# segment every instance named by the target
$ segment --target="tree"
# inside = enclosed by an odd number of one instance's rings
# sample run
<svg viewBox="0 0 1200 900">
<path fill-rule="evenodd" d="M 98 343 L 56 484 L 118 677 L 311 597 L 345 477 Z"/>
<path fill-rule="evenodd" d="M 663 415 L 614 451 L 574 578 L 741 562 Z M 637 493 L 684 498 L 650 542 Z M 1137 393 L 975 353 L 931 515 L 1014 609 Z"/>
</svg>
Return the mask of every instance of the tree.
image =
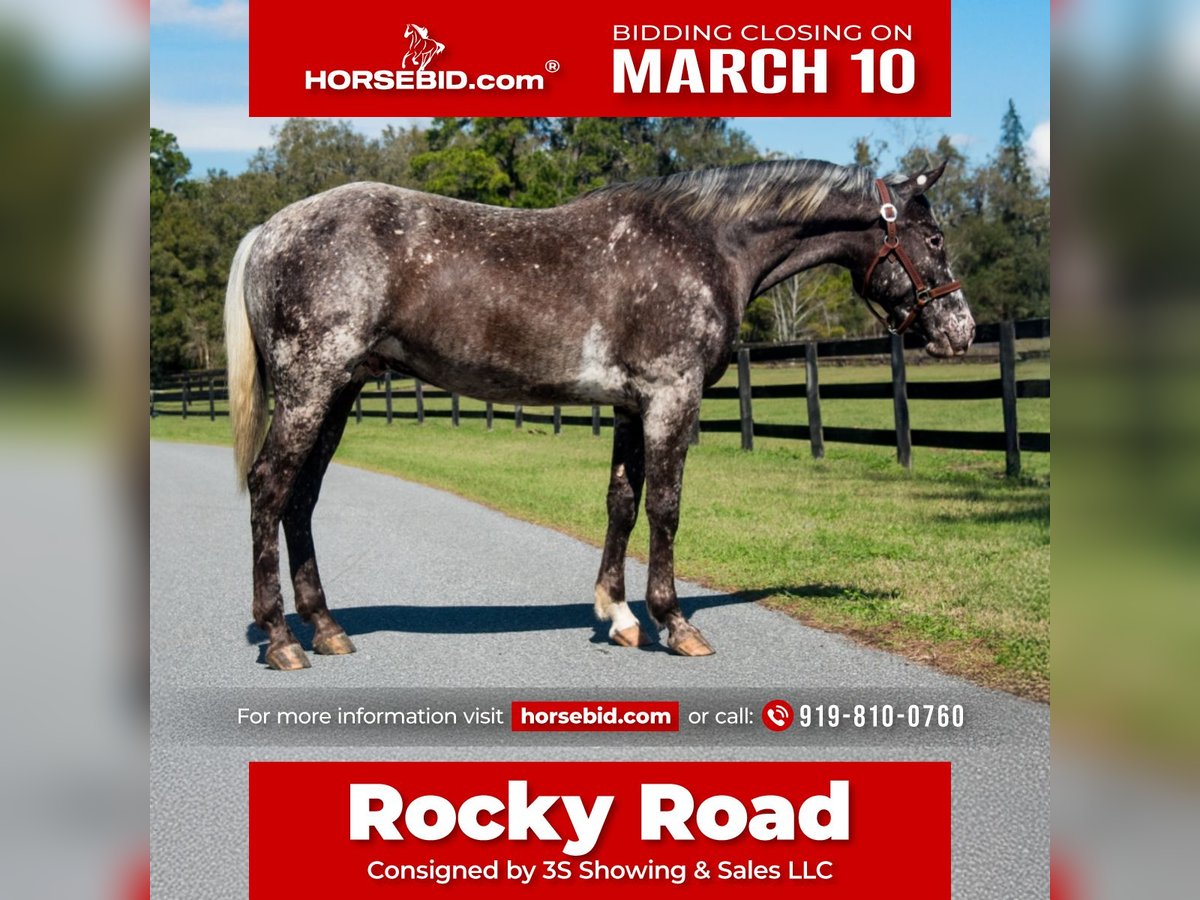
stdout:
<svg viewBox="0 0 1200 900">
<path fill-rule="evenodd" d="M 175 135 L 153 127 L 149 131 L 150 159 L 150 202 L 152 216 L 160 212 L 167 198 L 183 189 L 192 164 L 179 148 Z"/>
<path fill-rule="evenodd" d="M 189 202 L 196 194 L 186 186 L 191 163 L 179 148 L 175 135 L 152 127 L 149 134 L 150 201 L 151 221 L 149 271 L 151 311 L 150 320 L 150 359 L 152 372 L 178 367 L 183 357 L 183 348 L 186 341 L 184 321 L 190 290 L 198 276 L 196 268 L 188 263 L 193 256 L 186 248 L 203 237 L 196 231 Z"/>
<path fill-rule="evenodd" d="M 951 223 L 954 229 L 947 239 L 953 255 L 951 262 L 962 281 L 978 322 L 1044 314 L 1049 312 L 1049 195 L 1035 183 L 1028 164 L 1025 132 L 1014 104 L 1010 101 L 1002 119 L 1000 140 L 994 157 L 975 171 L 966 189 L 969 202 Z"/>
<path fill-rule="evenodd" d="M 809 270 L 785 280 L 765 294 L 772 305 L 774 328 L 774 338 L 779 341 L 794 341 L 799 339 L 804 332 L 806 320 L 815 312 L 813 290 L 820 278 L 814 270 Z"/>
<path fill-rule="evenodd" d="M 412 170 L 417 180 L 424 190 L 441 195 L 482 203 L 506 205 L 511 196 L 512 182 L 495 159 L 479 148 L 456 145 L 442 150 L 424 152 L 412 159 Z"/>
<path fill-rule="evenodd" d="M 749 137 L 742 131 L 731 126 L 728 119 L 716 117 L 689 117 L 653 119 L 649 131 L 657 156 L 657 171 L 646 174 L 665 175 L 701 168 L 750 162 L 761 158 Z"/>
<path fill-rule="evenodd" d="M 996 165 L 997 172 L 1003 184 L 1008 188 L 998 198 L 1002 214 L 1011 218 L 1021 214 L 1020 205 L 1033 194 L 1032 185 L 1033 181 L 1027 158 L 1027 135 L 1011 98 L 1001 123 L 1001 136 Z"/>
<path fill-rule="evenodd" d="M 380 156 L 377 177 L 380 181 L 400 187 L 418 187 L 412 164 L 414 158 L 429 149 L 428 132 L 416 126 L 401 130 L 387 125 L 378 140 Z"/>
<path fill-rule="evenodd" d="M 772 340 L 787 341 L 839 338 L 851 334 L 860 334 L 869 328 L 869 322 L 852 288 L 849 273 L 837 266 L 827 265 L 804 271 L 771 289 L 764 297 L 771 305 Z"/>
<path fill-rule="evenodd" d="M 272 131 L 275 139 L 273 147 L 260 149 L 250 161 L 250 171 L 274 175 L 282 205 L 343 184 L 373 178 L 381 167 L 382 153 L 379 144 L 356 132 L 348 122 L 330 122 L 321 120 L 293 118 Z"/>
<path fill-rule="evenodd" d="M 854 164 L 876 172 L 880 169 L 882 156 L 888 147 L 887 142 L 879 139 L 874 140 L 869 136 L 859 136 L 851 145 Z"/>
<path fill-rule="evenodd" d="M 774 340 L 775 328 L 773 307 L 769 298 L 765 295 L 753 299 L 748 305 L 739 328 L 739 339 L 744 342 L 768 342 Z"/>
<path fill-rule="evenodd" d="M 523 189 L 517 200 L 518 205 L 538 208 L 560 204 L 589 191 L 617 181 L 626 181 L 642 177 L 654 171 L 655 155 L 652 145 L 645 140 L 648 120 L 637 120 L 606 118 L 563 118 L 546 131 L 542 144 L 526 153 L 518 165 Z"/>
</svg>

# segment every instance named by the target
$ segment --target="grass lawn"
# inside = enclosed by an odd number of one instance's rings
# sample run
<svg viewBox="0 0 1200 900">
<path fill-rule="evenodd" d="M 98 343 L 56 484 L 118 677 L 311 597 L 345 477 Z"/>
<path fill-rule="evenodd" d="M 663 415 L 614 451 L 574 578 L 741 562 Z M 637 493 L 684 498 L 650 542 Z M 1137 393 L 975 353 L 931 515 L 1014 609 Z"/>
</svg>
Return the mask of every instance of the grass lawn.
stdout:
<svg viewBox="0 0 1200 900">
<path fill-rule="evenodd" d="M 825 460 L 813 461 L 807 443 L 757 438 L 753 454 L 740 451 L 736 434 L 708 434 L 689 454 L 677 550 L 677 575 L 725 589 L 749 592 L 813 625 L 841 632 L 977 681 L 1045 701 L 1049 695 L 1049 455 L 1024 454 L 1022 479 L 1006 480 L 1003 454 L 914 448 L 911 473 L 896 465 L 894 449 L 828 444 Z M 549 426 L 528 426 L 519 432 L 505 420 L 488 433 L 481 420 L 467 420 L 455 431 L 447 419 L 428 418 L 425 424 L 368 418 L 349 424 L 337 460 L 439 487 L 596 544 L 603 541 L 610 441 L 608 432 L 596 439 L 587 428 L 567 427 L 556 437 Z M 996 401 L 915 401 L 910 404 L 913 428 L 1001 430 L 1000 402 Z M 822 402 L 825 425 L 891 428 L 891 401 L 844 400 Z M 228 421 L 191 418 L 159 417 L 151 422 L 151 438 L 228 444 Z M 908 380 L 996 378 L 994 364 L 911 366 Z M 806 403 L 802 400 L 755 401 L 755 419 L 769 422 L 804 423 Z M 886 367 L 822 367 L 822 383 L 890 380 Z M 1049 431 L 1049 400 L 1026 399 L 1018 404 L 1021 430 Z M 754 368 L 754 384 L 802 382 L 803 368 Z M 704 418 L 736 418 L 736 401 L 705 401 Z M 1049 361 L 1022 363 L 1018 378 L 1049 377 Z M 631 552 L 644 559 L 648 540 L 643 515 L 631 541 Z M 448 401 L 427 401 L 429 409 L 448 408 Z M 410 409 L 412 401 L 397 401 L 396 409 Z"/>
</svg>

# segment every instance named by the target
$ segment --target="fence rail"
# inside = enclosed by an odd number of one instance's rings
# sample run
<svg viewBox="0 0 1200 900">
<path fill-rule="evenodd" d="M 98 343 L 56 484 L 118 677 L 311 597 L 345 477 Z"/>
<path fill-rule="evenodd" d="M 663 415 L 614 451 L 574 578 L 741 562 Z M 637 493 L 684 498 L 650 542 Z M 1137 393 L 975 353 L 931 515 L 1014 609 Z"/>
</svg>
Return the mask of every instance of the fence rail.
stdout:
<svg viewBox="0 0 1200 900">
<path fill-rule="evenodd" d="M 977 327 L 975 345 L 998 344 L 999 378 L 948 382 L 907 382 L 905 351 L 923 346 L 916 336 L 780 344 L 738 345 L 729 359 L 737 374 L 737 386 L 713 387 L 703 392 L 705 400 L 738 400 L 738 418 L 699 420 L 699 433 L 739 433 L 744 450 L 752 450 L 755 438 L 809 441 L 814 458 L 822 458 L 826 441 L 896 447 L 898 463 L 910 468 L 912 446 L 1005 452 L 1007 475 L 1019 475 L 1021 452 L 1050 452 L 1050 433 L 1019 431 L 1017 399 L 1050 397 L 1050 379 L 1016 379 L 1016 340 L 1050 337 L 1050 319 L 1032 319 Z M 389 373 L 372 388 L 360 391 L 353 414 L 357 423 L 368 417 L 424 422 L 426 418 L 449 418 L 456 428 L 463 419 L 483 419 L 490 430 L 496 420 L 512 421 L 517 429 L 529 424 L 551 425 L 557 435 L 564 426 L 590 428 L 597 436 L 614 421 L 594 405 L 588 414 L 566 414 L 557 405 L 544 414 L 520 405 L 502 408 L 488 402 L 483 410 L 461 408 L 459 395 L 403 376 L 404 389 L 396 386 L 397 377 Z M 229 414 L 215 404 L 228 399 L 224 370 L 206 370 L 159 380 L 150 391 L 150 415 L 206 416 L 211 420 Z M 909 400 L 959 401 L 1000 399 L 1005 429 L 997 432 L 915 429 L 910 426 Z M 891 429 L 826 426 L 822 423 L 821 400 L 892 399 L 894 424 Z M 819 360 L 863 356 L 882 356 L 891 364 L 891 382 L 835 384 L 819 384 Z M 808 424 L 780 424 L 754 421 L 754 400 L 805 399 Z M 805 381 L 794 384 L 753 385 L 751 362 L 794 362 L 804 362 Z M 450 409 L 426 407 L 427 400 L 450 400 Z M 362 409 L 362 400 L 384 401 L 384 409 Z M 395 409 L 396 400 L 412 401 L 413 408 Z"/>
</svg>

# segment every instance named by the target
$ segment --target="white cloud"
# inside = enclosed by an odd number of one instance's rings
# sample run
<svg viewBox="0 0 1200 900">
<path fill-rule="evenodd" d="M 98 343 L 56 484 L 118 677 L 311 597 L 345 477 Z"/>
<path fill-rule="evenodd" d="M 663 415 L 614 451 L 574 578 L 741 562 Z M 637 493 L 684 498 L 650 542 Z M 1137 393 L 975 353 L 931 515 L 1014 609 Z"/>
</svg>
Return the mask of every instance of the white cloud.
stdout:
<svg viewBox="0 0 1200 900">
<path fill-rule="evenodd" d="M 195 0 L 150 0 L 151 25 L 180 25 L 212 31 L 224 36 L 234 38 L 248 38 L 248 26 L 249 6 L 247 0 L 221 0 L 215 5 L 201 5 Z"/>
<path fill-rule="evenodd" d="M 184 150 L 245 150 L 250 151 L 271 143 L 271 127 L 285 121 L 280 118 L 249 118 L 246 104 L 184 104 L 160 101 L 150 97 L 150 123 L 155 127 L 173 133 Z"/>
<path fill-rule="evenodd" d="M 181 103 L 160 100 L 151 96 L 150 101 L 150 125 L 174 133 L 183 151 L 241 151 L 250 152 L 272 143 L 271 129 L 287 120 L 282 117 L 249 117 L 247 104 L 203 104 Z M 372 136 L 378 135 L 387 125 L 406 127 L 414 124 L 426 126 L 431 120 L 426 117 L 380 118 L 373 117 L 359 117 L 347 119 L 356 130 Z"/>
<path fill-rule="evenodd" d="M 1044 176 L 1050 176 L 1050 121 L 1046 120 L 1035 126 L 1026 145 L 1030 155 L 1030 161 L 1033 169 Z"/>
</svg>

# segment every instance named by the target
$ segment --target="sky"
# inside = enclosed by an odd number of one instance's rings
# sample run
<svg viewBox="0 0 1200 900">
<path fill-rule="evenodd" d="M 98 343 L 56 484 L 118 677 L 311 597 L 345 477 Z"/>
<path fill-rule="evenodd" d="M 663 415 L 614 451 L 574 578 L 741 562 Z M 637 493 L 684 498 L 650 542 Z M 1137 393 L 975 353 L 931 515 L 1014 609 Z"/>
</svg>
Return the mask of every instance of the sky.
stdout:
<svg viewBox="0 0 1200 900">
<path fill-rule="evenodd" d="M 953 0 L 952 117 L 925 119 L 837 118 L 738 118 L 734 123 L 751 136 L 759 150 L 848 163 L 853 140 L 862 135 L 887 142 L 891 150 L 882 157 L 885 170 L 896 161 L 893 152 L 902 151 L 918 139 L 932 142 L 945 133 L 973 162 L 980 163 L 997 147 L 1001 119 L 1011 97 L 1030 136 L 1031 160 L 1040 171 L 1049 172 L 1050 64 L 1049 0 Z M 198 177 L 215 168 L 238 174 L 258 147 L 271 144 L 271 128 L 283 120 L 248 117 L 248 0 L 151 0 L 150 125 L 174 133 Z M 363 133 L 374 137 L 387 125 L 427 121 L 409 118 L 362 118 L 349 120 Z"/>
</svg>

